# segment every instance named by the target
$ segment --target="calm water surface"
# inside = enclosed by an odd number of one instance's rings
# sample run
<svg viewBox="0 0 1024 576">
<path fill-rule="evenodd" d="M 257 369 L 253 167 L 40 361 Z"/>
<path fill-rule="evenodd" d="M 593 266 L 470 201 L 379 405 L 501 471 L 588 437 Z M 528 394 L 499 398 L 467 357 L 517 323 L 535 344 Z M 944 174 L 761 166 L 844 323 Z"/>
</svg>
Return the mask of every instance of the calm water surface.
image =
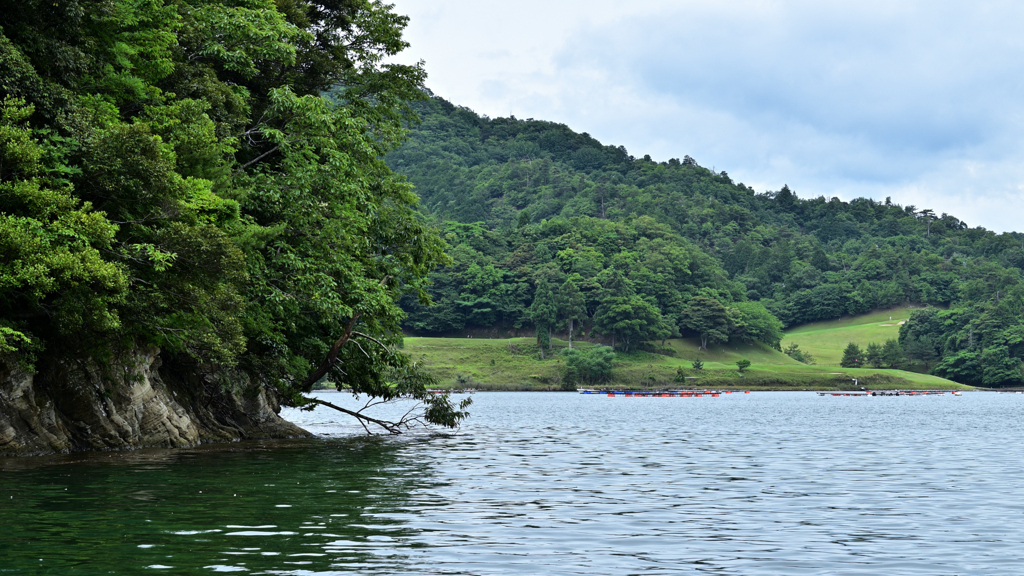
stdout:
<svg viewBox="0 0 1024 576">
<path fill-rule="evenodd" d="M 621 398 L 547 393 L 477 393 L 470 420 L 457 435 L 416 434 L 400 438 L 366 438 L 351 422 L 331 411 L 289 412 L 288 417 L 322 436 L 314 440 L 237 444 L 178 451 L 156 450 L 0 461 L 0 574 L 209 574 L 217 572 L 294 575 L 363 574 L 704 574 L 981 575 L 1024 574 L 1024 396 L 975 393 L 959 397 L 871 398 L 819 397 L 811 393 L 767 393 L 706 398 Z M 350 395 L 330 394 L 332 401 L 353 405 Z"/>
</svg>

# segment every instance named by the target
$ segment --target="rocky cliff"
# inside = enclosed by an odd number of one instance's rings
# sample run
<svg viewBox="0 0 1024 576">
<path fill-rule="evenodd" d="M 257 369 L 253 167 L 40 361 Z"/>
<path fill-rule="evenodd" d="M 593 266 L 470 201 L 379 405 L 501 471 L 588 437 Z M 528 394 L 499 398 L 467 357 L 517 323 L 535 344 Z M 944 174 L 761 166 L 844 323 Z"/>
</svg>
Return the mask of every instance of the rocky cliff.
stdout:
<svg viewBox="0 0 1024 576">
<path fill-rule="evenodd" d="M 272 395 L 243 375 L 223 370 L 204 370 L 196 366 L 164 364 L 158 349 L 144 349 L 124 354 L 115 361 L 106 362 L 58 360 L 38 363 L 36 374 L 29 373 L 9 362 L 0 366 L 0 456 L 26 455 L 83 450 L 131 449 L 145 447 L 186 447 L 205 442 L 221 442 L 252 438 L 277 438 L 309 436 L 307 432 L 279 417 L 280 406 Z"/>
</svg>

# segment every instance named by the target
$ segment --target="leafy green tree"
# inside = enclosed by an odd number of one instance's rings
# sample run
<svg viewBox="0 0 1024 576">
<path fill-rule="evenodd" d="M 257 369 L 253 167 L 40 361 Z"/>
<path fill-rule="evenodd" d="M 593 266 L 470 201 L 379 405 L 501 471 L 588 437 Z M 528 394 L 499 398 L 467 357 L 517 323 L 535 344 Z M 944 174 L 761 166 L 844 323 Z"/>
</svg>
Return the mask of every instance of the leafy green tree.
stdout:
<svg viewBox="0 0 1024 576">
<path fill-rule="evenodd" d="M 730 330 L 730 319 L 727 308 L 717 300 L 706 296 L 695 296 L 689 300 L 687 305 L 680 314 L 680 323 L 681 327 L 695 332 L 699 335 L 701 343 L 700 349 L 706 350 L 709 342 L 718 343 L 724 343 L 728 341 Z"/>
<path fill-rule="evenodd" d="M 750 367 L 751 363 L 748 359 L 742 359 L 736 362 L 736 364 L 739 372 L 741 373 Z"/>
<path fill-rule="evenodd" d="M 781 340 L 783 336 L 783 324 L 759 302 L 737 302 L 731 306 L 738 312 L 733 325 L 733 334 L 741 340 L 762 342 L 777 350 L 781 350 Z"/>
<path fill-rule="evenodd" d="M 997 387 L 1020 386 L 1022 382 L 1021 360 L 1011 355 L 1008 348 L 1004 346 L 994 346 L 985 349 L 982 355 L 982 362 L 984 367 L 983 380 L 983 385 L 987 387 Z"/>
<path fill-rule="evenodd" d="M 585 296 L 581 293 L 576 279 L 583 280 L 578 274 L 572 274 L 559 289 L 559 315 L 562 320 L 568 322 L 569 349 L 572 349 L 572 340 L 575 322 L 585 320 L 587 317 Z"/>
<path fill-rule="evenodd" d="M 0 285 L 0 349 L 31 349 L 51 356 L 56 366 L 70 359 L 109 358 L 122 348 L 159 345 L 166 364 L 201 375 L 210 370 L 243 371 L 290 406 L 324 403 L 305 394 L 323 377 L 385 401 L 402 396 L 423 400 L 425 412 L 412 418 L 455 427 L 465 411 L 426 391 L 432 380 L 400 351 L 401 296 L 427 301 L 426 273 L 446 259 L 441 239 L 421 218 L 411 186 L 381 159 L 404 140 L 411 99 L 423 98 L 423 67 L 387 63 L 407 45 L 401 37 L 406 21 L 388 5 L 360 0 L 338 3 L 252 1 L 241 3 L 108 0 L 51 4 L 30 0 L 0 14 L 0 93 L 3 103 L 0 173 L 0 241 L 8 243 Z M 412 422 L 376 423 L 393 432 Z"/>
<path fill-rule="evenodd" d="M 842 360 L 841 358 L 840 366 L 848 368 L 857 368 L 862 366 L 864 361 L 864 354 L 860 347 L 856 344 L 851 342 L 844 350 Z"/>
<path fill-rule="evenodd" d="M 900 327 L 899 342 L 909 359 L 924 363 L 926 368 L 940 360 L 942 356 L 945 329 L 936 309 L 930 308 L 925 310 L 917 310 L 912 313 L 909 321 Z"/>
<path fill-rule="evenodd" d="M 796 196 L 788 187 L 788 185 L 784 185 L 782 189 L 775 194 L 775 200 L 783 210 L 791 210 L 796 202 Z"/>
<path fill-rule="evenodd" d="M 569 349 L 563 350 L 562 354 L 565 360 L 565 370 L 564 377 L 566 382 L 577 384 L 588 385 L 608 381 L 611 377 L 615 353 L 609 348 L 602 345 L 589 348 L 581 349 Z"/>
<path fill-rule="evenodd" d="M 938 361 L 941 357 L 936 351 L 936 347 L 932 344 L 921 340 L 911 340 L 904 348 L 904 352 L 909 360 L 917 361 L 923 363 L 926 371 L 930 368 L 932 364 Z"/>
<path fill-rule="evenodd" d="M 964 350 L 954 355 L 948 356 L 941 361 L 931 372 L 935 375 L 963 383 L 978 386 L 984 385 L 984 366 L 981 352 Z"/>
<path fill-rule="evenodd" d="M 117 228 L 89 203 L 76 199 L 72 185 L 60 175 L 70 172 L 70 167 L 60 161 L 59 151 L 47 146 L 42 132 L 31 129 L 27 122 L 35 107 L 8 96 L 0 107 L 0 249 L 0 353 L 20 352 L 25 360 L 43 347 L 45 339 L 70 339 L 115 330 L 122 325 L 118 307 L 123 302 L 129 286 L 129 277 L 124 267 L 103 257 L 113 244 Z"/>
<path fill-rule="evenodd" d="M 620 350 L 628 351 L 644 341 L 663 338 L 668 333 L 668 329 L 656 307 L 642 298 L 634 295 L 630 297 L 618 296 L 609 296 L 604 299 L 594 318 L 595 325 L 599 331 L 612 337 L 613 341 L 612 348 L 615 349 L 617 340 Z"/>
<path fill-rule="evenodd" d="M 620 269 L 613 267 L 604 270 L 598 275 L 597 280 L 601 287 L 600 296 L 601 300 L 613 297 L 622 297 L 627 298 L 636 295 L 635 285 Z"/>
<path fill-rule="evenodd" d="M 693 361 L 691 365 L 693 369 L 699 371 L 703 370 L 704 366 L 704 365 L 703 361 L 699 358 L 698 358 Z"/>
</svg>

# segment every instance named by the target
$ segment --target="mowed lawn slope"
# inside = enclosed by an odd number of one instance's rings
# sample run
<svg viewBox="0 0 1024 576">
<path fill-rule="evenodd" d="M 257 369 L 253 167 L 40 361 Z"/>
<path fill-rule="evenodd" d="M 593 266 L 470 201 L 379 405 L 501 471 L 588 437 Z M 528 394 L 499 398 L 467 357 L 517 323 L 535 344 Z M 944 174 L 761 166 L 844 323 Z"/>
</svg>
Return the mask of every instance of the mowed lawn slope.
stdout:
<svg viewBox="0 0 1024 576">
<path fill-rule="evenodd" d="M 713 345 L 709 351 L 697 351 L 697 339 L 674 339 L 667 341 L 660 353 L 645 352 L 617 353 L 613 380 L 607 385 L 617 387 L 719 387 L 757 389 L 814 388 L 828 389 L 851 386 L 853 378 L 868 380 L 863 383 L 872 388 L 914 387 L 919 388 L 964 388 L 959 385 L 939 377 L 894 370 L 846 369 L 824 364 L 806 365 L 766 346 L 753 344 Z M 553 352 L 541 361 L 534 338 L 496 339 L 405 337 L 405 351 L 420 362 L 446 386 L 460 388 L 497 389 L 563 389 L 562 377 L 565 366 L 559 352 L 568 346 L 566 341 L 553 339 Z M 735 362 L 742 359 L 750 360 L 753 366 L 743 374 L 738 373 Z M 692 370 L 692 363 L 698 357 L 705 363 L 705 370 Z M 679 369 L 689 378 L 683 384 L 674 380 Z M 573 342 L 574 347 L 586 348 L 598 345 L 585 342 Z"/>
<path fill-rule="evenodd" d="M 881 345 L 888 339 L 898 339 L 900 326 L 907 321 L 913 311 L 922 308 L 903 307 L 887 310 L 878 310 L 865 314 L 831 321 L 809 324 L 786 331 L 782 343 L 783 348 L 795 343 L 802 351 L 810 352 L 818 365 L 839 366 L 844 350 L 849 343 L 854 342 L 864 350 L 870 342 L 874 342 Z"/>
</svg>

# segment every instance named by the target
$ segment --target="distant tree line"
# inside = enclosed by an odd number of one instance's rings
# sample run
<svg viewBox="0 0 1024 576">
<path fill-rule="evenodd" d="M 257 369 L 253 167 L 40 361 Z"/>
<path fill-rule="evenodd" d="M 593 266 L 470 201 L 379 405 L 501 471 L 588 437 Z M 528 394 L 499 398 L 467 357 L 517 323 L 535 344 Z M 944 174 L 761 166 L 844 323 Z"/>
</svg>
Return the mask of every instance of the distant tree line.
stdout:
<svg viewBox="0 0 1024 576">
<path fill-rule="evenodd" d="M 453 264 L 433 272 L 430 292 L 434 305 L 426 306 L 410 297 L 401 302 L 409 314 L 405 328 L 422 333 L 445 333 L 471 328 L 505 327 L 514 329 L 533 326 L 542 352 L 550 347 L 551 331 L 566 332 L 570 339 L 598 333 L 609 338 L 614 349 L 628 352 L 647 342 L 688 334 L 699 336 L 703 346 L 733 340 L 762 342 L 778 349 L 783 325 L 761 303 L 748 301 L 740 284 L 730 280 L 715 260 L 656 220 L 647 216 L 615 222 L 591 217 L 557 218 L 504 231 L 493 231 L 480 224 L 445 223 L 443 236 L 449 243 Z"/>
<path fill-rule="evenodd" d="M 866 349 L 862 349 L 857 343 L 849 343 L 845 349 L 840 363 L 841 367 L 855 368 L 866 367 L 877 368 L 898 369 L 906 367 L 908 360 L 902 347 L 896 339 L 890 339 L 881 344 L 872 342 L 867 345 Z"/>
</svg>

